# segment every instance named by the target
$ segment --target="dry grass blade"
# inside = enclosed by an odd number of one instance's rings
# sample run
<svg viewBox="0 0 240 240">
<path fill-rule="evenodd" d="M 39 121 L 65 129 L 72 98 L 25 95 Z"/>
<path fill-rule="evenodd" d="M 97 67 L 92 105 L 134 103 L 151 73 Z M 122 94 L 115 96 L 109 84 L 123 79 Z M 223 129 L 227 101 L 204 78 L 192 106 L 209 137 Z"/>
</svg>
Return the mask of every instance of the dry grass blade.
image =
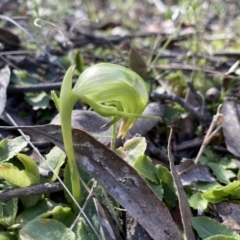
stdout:
<svg viewBox="0 0 240 240">
<path fill-rule="evenodd" d="M 122 159 L 112 151 L 85 132 L 79 129 L 72 129 L 73 133 L 73 140 L 74 148 L 77 158 L 77 163 L 103 186 L 107 191 L 111 195 L 140 223 L 154 240 L 177 239 L 184 239 L 173 220 L 168 210 L 164 204 L 155 194 L 141 177 L 137 173 L 137 172 Z M 42 135 L 47 139 L 62 149 L 64 149 L 61 130 L 60 126 L 52 125 L 42 125 L 44 126 L 30 127 L 17 127 L 23 129 L 31 129 L 37 133 Z"/>
<path fill-rule="evenodd" d="M 186 237 L 186 239 L 192 240 L 196 239 L 191 223 L 191 221 L 192 213 L 189 205 L 188 200 L 184 191 L 183 186 L 177 172 L 175 168 L 174 163 L 173 157 L 171 151 L 171 150 L 172 128 L 171 127 L 168 143 L 168 158 L 169 156 L 170 167 L 175 184 L 176 185 L 179 199 L 179 204 L 181 215 L 181 217 L 185 233 Z"/>
</svg>

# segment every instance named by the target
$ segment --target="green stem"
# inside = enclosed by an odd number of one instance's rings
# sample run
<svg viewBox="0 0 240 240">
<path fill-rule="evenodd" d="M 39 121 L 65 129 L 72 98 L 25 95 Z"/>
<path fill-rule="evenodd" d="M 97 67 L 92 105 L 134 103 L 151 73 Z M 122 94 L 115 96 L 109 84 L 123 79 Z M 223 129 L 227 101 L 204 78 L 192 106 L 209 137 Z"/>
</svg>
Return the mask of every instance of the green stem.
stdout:
<svg viewBox="0 0 240 240">
<path fill-rule="evenodd" d="M 112 131 L 111 146 L 111 150 L 114 150 L 115 148 L 116 134 L 116 124 L 115 122 L 112 126 Z"/>
<path fill-rule="evenodd" d="M 76 96 L 70 94 L 68 97 L 67 101 L 61 101 L 60 108 L 60 112 L 61 126 L 64 145 L 68 161 L 70 172 L 71 182 L 72 192 L 73 196 L 80 205 L 81 201 L 81 193 L 79 176 L 78 167 L 76 162 L 74 150 L 73 145 L 72 136 L 71 115 L 72 110 L 77 100 Z"/>
<path fill-rule="evenodd" d="M 68 69 L 68 70 L 64 77 L 60 93 L 59 104 L 58 102 L 60 115 L 62 133 L 64 145 L 68 161 L 70 173 L 71 187 L 71 191 L 76 201 L 80 204 L 81 202 L 81 193 L 79 176 L 78 167 L 76 162 L 74 150 L 73 145 L 72 133 L 71 118 L 71 114 L 78 97 L 77 95 L 73 93 L 72 88 L 72 76 L 74 71 L 74 67 L 73 66 Z"/>
</svg>

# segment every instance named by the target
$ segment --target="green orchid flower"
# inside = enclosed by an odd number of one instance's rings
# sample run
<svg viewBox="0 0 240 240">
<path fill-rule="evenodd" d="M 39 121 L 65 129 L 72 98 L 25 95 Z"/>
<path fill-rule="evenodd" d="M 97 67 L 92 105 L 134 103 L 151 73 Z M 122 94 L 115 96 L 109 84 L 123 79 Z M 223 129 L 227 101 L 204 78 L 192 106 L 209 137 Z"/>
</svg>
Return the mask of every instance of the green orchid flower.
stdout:
<svg viewBox="0 0 240 240">
<path fill-rule="evenodd" d="M 72 89 L 72 77 L 74 70 L 73 66 L 68 69 L 63 80 L 59 101 L 55 93 L 53 93 L 53 98 L 60 113 L 61 125 L 63 138 L 65 149 L 67 155 L 71 178 L 72 192 L 75 199 L 80 203 L 81 201 L 79 175 L 74 152 L 72 140 L 71 121 L 71 113 L 77 100 L 80 99 L 84 101 L 96 111 L 100 115 L 106 117 L 112 117 L 111 121 L 102 127 L 108 126 L 115 123 L 122 118 L 122 120 L 118 134 L 118 137 L 124 137 L 139 117 L 150 118 L 156 118 L 151 116 L 143 116 L 141 115 L 148 101 L 148 92 L 144 80 L 137 74 L 131 70 L 115 64 L 105 63 L 100 63 L 87 68 L 79 77 L 74 87 Z"/>
<path fill-rule="evenodd" d="M 79 98 L 83 100 L 87 103 L 100 115 L 106 117 L 113 117 L 113 120 L 106 125 L 108 126 L 116 122 L 122 117 L 122 122 L 119 130 L 118 137 L 122 136 L 124 137 L 133 125 L 138 117 L 140 116 L 145 108 L 148 101 L 148 92 L 145 83 L 141 77 L 131 70 L 115 64 L 101 63 L 88 68 L 82 73 L 73 89 L 73 93 Z"/>
</svg>

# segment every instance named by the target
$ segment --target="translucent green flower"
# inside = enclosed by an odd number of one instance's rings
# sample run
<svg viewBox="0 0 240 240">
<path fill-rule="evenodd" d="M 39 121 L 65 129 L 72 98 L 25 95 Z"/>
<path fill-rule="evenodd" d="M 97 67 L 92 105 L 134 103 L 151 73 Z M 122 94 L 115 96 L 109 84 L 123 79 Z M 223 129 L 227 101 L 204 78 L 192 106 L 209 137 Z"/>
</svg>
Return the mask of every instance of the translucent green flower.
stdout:
<svg viewBox="0 0 240 240">
<path fill-rule="evenodd" d="M 90 67 L 83 72 L 78 79 L 76 84 L 73 89 L 73 93 L 88 104 L 100 115 L 106 117 L 114 117 L 107 125 L 107 126 L 116 122 L 122 117 L 122 122 L 119 130 L 118 137 L 122 136 L 124 137 L 133 125 L 138 117 L 140 116 L 145 108 L 148 101 L 148 92 L 144 81 L 139 75 L 127 68 L 115 64 L 101 63 Z"/>
</svg>

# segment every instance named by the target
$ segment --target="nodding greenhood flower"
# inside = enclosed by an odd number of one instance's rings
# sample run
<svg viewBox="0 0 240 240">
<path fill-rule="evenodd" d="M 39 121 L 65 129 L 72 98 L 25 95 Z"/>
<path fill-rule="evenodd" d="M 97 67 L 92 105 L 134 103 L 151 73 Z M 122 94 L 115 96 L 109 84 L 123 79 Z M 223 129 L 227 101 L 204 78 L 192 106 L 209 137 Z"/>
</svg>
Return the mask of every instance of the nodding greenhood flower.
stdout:
<svg viewBox="0 0 240 240">
<path fill-rule="evenodd" d="M 122 118 L 122 120 L 118 135 L 124 137 L 133 125 L 138 117 L 154 118 L 155 117 L 141 115 L 148 101 L 148 93 L 145 83 L 139 75 L 129 69 L 118 65 L 106 63 L 100 63 L 90 67 L 83 72 L 78 79 L 73 89 L 72 88 L 72 76 L 74 71 L 74 67 L 70 67 L 64 77 L 59 100 L 54 92 L 52 94 L 53 98 L 60 113 L 61 125 L 64 145 L 68 161 L 71 180 L 71 190 L 74 197 L 78 203 L 81 203 L 81 195 L 78 168 L 75 160 L 75 156 L 72 139 L 71 122 L 71 113 L 77 100 L 81 99 L 91 106 L 98 114 L 107 117 L 112 117 L 111 121 L 104 126 L 108 126 L 115 123 Z"/>
<path fill-rule="evenodd" d="M 118 137 L 122 136 L 124 137 L 133 125 L 138 117 L 140 116 L 145 108 L 148 101 L 148 92 L 145 83 L 141 77 L 130 69 L 115 64 L 101 63 L 92 66 L 87 69 L 81 74 L 72 90 L 74 94 L 87 103 L 100 115 L 106 117 L 114 117 L 111 121 L 104 126 L 108 126 L 116 122 L 122 118 L 122 120 L 119 131 Z"/>
</svg>

